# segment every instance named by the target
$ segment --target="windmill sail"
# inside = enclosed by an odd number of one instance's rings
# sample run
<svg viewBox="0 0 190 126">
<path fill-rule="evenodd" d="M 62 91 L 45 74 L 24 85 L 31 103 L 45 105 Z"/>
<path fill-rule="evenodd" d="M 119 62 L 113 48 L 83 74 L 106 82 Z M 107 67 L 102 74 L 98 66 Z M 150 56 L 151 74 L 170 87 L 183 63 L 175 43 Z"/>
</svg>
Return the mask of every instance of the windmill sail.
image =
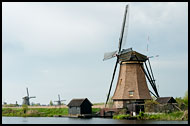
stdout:
<svg viewBox="0 0 190 126">
<path fill-rule="evenodd" d="M 125 44 L 126 46 L 127 41 L 127 37 L 129 25 L 129 7 L 127 4 L 126 9 L 127 7 L 126 14 L 126 18 L 125 16 L 126 20 L 125 18 L 125 24 L 124 28 L 123 37 L 121 44 L 121 49 L 124 48 Z"/>
<path fill-rule="evenodd" d="M 31 98 L 37 98 L 34 96 L 30 96 L 32 97 L 28 97 Z"/>
<path fill-rule="evenodd" d="M 118 51 L 113 51 L 115 52 L 110 52 L 104 53 L 104 57 L 103 61 L 109 59 L 110 59 L 116 56 L 117 52 Z"/>
<path fill-rule="evenodd" d="M 122 46 L 126 43 L 126 38 L 124 40 L 124 36 L 125 38 L 127 34 L 128 33 L 124 30 L 127 30 L 126 22 L 128 7 L 128 5 L 126 5 L 124 16 L 122 27 L 122 28 L 119 41 L 119 45 L 118 54 L 120 54 Z M 114 69 L 111 82 L 107 98 L 105 106 L 106 107 L 109 97 L 111 91 L 112 85 L 115 75 L 116 69 L 117 69 L 117 65 L 119 62 L 119 58 L 117 57 L 116 63 Z M 104 60 L 112 58 L 116 56 L 117 52 L 116 50 L 115 52 L 109 53 L 105 53 L 104 56 Z"/>
<path fill-rule="evenodd" d="M 128 5 L 126 5 L 124 16 L 122 27 L 119 41 L 119 52 L 120 52 L 123 45 L 125 45 L 127 37 L 127 23 L 126 22 L 128 10 Z"/>
<path fill-rule="evenodd" d="M 116 69 L 117 69 L 118 61 L 119 61 L 117 57 L 116 63 L 114 68 L 114 72 L 113 73 L 111 82 L 108 94 L 106 101 L 105 108 L 107 104 L 107 103 L 109 99 L 109 96 L 111 91 L 112 85 L 115 75 Z"/>
<path fill-rule="evenodd" d="M 58 95 L 58 98 L 60 102 L 60 95 Z"/>
<path fill-rule="evenodd" d="M 28 87 L 27 90 L 27 96 L 29 97 Z"/>
</svg>

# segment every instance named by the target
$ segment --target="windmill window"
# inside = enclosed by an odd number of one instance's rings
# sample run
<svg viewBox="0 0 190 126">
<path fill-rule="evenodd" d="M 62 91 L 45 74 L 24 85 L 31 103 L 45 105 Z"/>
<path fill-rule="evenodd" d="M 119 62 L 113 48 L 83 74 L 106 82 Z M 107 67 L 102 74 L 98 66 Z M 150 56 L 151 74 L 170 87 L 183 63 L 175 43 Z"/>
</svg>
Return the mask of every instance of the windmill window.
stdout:
<svg viewBox="0 0 190 126">
<path fill-rule="evenodd" d="M 122 80 L 121 78 L 119 84 L 121 85 Z"/>
<path fill-rule="evenodd" d="M 133 96 L 134 95 L 134 91 L 129 91 L 129 96 Z"/>
</svg>

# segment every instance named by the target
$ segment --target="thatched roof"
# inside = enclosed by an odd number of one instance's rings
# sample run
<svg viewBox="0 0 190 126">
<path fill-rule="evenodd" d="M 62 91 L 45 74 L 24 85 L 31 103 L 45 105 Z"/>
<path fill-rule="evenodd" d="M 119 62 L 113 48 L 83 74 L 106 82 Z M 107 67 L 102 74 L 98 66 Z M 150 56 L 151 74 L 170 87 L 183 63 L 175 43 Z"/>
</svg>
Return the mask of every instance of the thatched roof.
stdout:
<svg viewBox="0 0 190 126">
<path fill-rule="evenodd" d="M 80 106 L 85 102 L 89 102 L 92 106 L 92 103 L 86 98 L 82 98 L 84 99 L 72 99 L 68 105 L 66 106 L 71 106 L 69 107 L 74 106 L 79 107 Z"/>
<path fill-rule="evenodd" d="M 156 99 L 157 102 L 161 104 L 170 103 L 177 103 L 175 99 L 172 97 L 160 97 Z"/>
</svg>

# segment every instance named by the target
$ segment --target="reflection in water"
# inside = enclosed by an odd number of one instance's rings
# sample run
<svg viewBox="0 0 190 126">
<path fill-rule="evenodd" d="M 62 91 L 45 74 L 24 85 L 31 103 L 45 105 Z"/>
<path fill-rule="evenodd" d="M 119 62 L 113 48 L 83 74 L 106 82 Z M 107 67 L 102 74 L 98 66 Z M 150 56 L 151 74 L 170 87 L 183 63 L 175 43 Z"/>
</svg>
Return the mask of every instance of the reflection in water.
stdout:
<svg viewBox="0 0 190 126">
<path fill-rule="evenodd" d="M 118 120 L 114 119 L 100 118 L 95 118 L 85 119 L 75 118 L 57 117 L 2 117 L 2 123 L 5 124 L 188 124 L 188 121 L 164 121 L 146 120 Z"/>
<path fill-rule="evenodd" d="M 22 121 L 25 125 L 28 121 L 27 118 L 22 118 Z"/>
</svg>

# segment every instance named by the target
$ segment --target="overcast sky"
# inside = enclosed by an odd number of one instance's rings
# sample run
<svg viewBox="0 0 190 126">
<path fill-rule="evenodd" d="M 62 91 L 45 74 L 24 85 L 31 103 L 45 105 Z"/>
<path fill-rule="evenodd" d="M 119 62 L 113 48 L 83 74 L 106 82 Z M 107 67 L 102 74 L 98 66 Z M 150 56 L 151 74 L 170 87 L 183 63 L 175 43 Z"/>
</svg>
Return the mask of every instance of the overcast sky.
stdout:
<svg viewBox="0 0 190 126">
<path fill-rule="evenodd" d="M 66 104 L 73 98 L 88 98 L 92 103 L 99 102 L 105 102 L 109 87 L 116 59 L 114 58 L 103 62 L 104 53 L 117 50 L 119 37 L 121 31 L 123 16 L 126 4 L 129 4 L 129 26 L 126 46 L 122 48 L 131 48 L 136 51 L 149 56 L 159 55 L 159 57 L 150 58 L 159 93 L 163 97 L 168 96 L 179 97 L 183 97 L 188 87 L 188 3 L 170 3 L 152 2 L 148 3 L 140 2 L 124 3 L 126 2 L 86 3 L 68 3 L 60 2 L 40 3 L 30 2 L 24 3 L 20 2 L 16 3 L 4 3 L 2 5 L 2 72 L 2 102 L 13 103 L 17 102 L 21 105 L 22 101 L 22 97 L 26 96 L 26 87 L 28 87 L 30 96 L 37 96 L 29 102 L 45 104 L 49 104 L 50 100 L 54 101 L 58 99 L 58 93 L 64 99 Z M 118 66 L 112 90 L 112 96 L 115 89 L 119 70 Z M 147 39 L 149 35 L 149 48 L 148 54 L 146 51 Z M 148 82 L 149 89 L 152 90 Z"/>
</svg>

